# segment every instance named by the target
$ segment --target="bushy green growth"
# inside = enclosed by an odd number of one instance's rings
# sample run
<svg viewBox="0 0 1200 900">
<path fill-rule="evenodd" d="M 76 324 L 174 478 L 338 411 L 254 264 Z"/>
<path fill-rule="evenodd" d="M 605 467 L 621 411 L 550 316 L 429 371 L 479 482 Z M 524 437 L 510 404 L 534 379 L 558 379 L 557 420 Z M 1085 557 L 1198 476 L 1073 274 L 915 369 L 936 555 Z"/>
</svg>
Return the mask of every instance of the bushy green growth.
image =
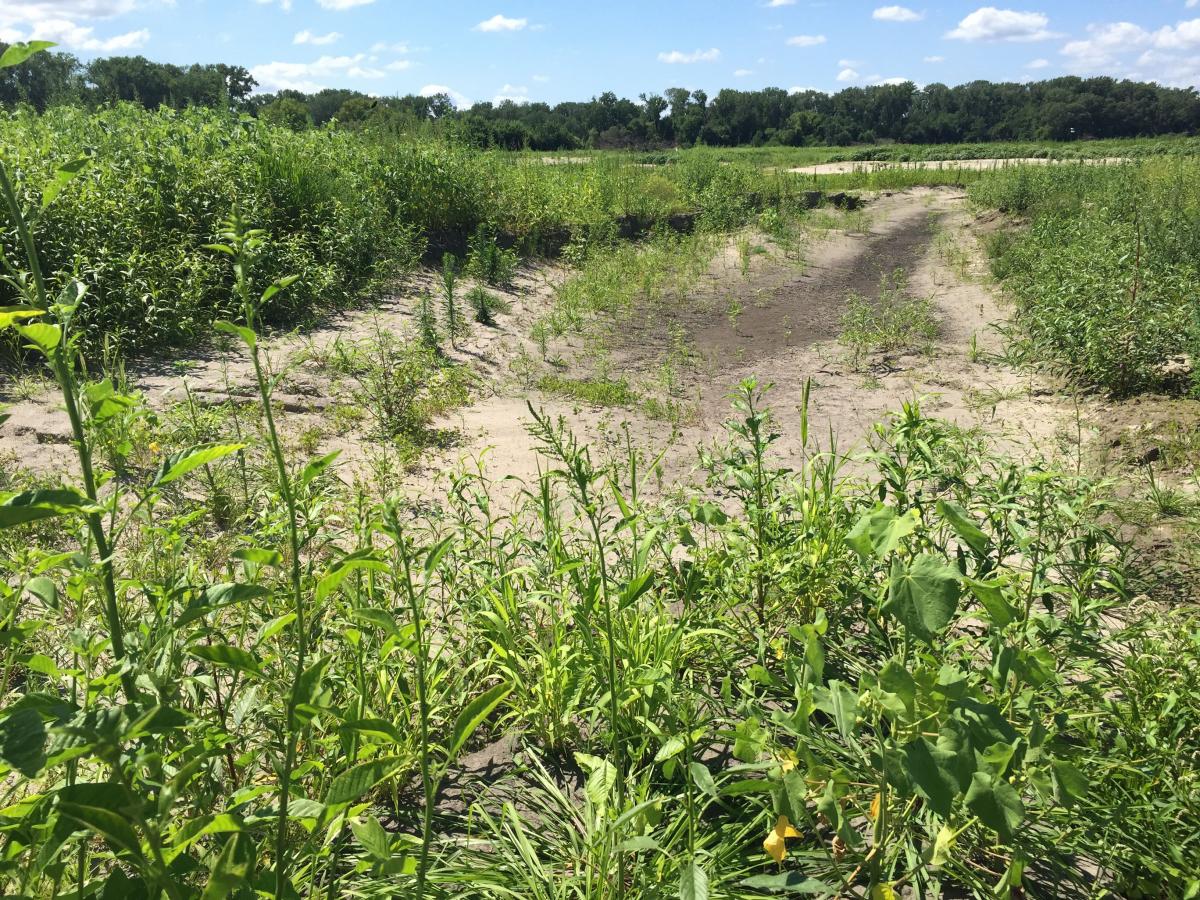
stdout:
<svg viewBox="0 0 1200 900">
<path fill-rule="evenodd" d="M 1194 290 L 1200 274 L 1200 163 L 1193 159 L 1165 159 L 1128 166 L 1021 169 L 994 175 L 972 187 L 972 198 L 980 204 L 1021 214 L 1029 221 L 1028 226 L 991 239 L 992 272 L 1017 299 L 1018 322 L 1035 355 L 1078 380 L 1122 396 L 1141 391 L 1178 389 L 1200 346 Z"/>
<path fill-rule="evenodd" d="M 841 341 L 850 351 L 852 367 L 858 369 L 867 355 L 873 352 L 892 352 L 902 350 L 920 350 L 928 347 L 938 334 L 938 325 L 931 298 L 910 296 L 908 289 L 907 277 L 902 269 L 882 278 L 878 297 L 873 300 L 854 293 L 847 300 L 847 308 L 843 315 Z"/>
<path fill-rule="evenodd" d="M 607 407 L 629 407 L 635 404 L 637 398 L 626 381 L 603 378 L 569 378 L 552 374 L 542 376 L 538 384 L 539 389 L 546 393 L 557 394 L 589 405 Z"/>
<path fill-rule="evenodd" d="M 469 324 L 462 312 L 458 297 L 459 263 L 453 254 L 447 253 L 443 255 L 440 277 L 440 284 L 442 295 L 445 331 L 453 347 L 457 347 L 457 340 L 469 332 Z"/>
<path fill-rule="evenodd" d="M 515 251 L 503 249 L 498 245 L 494 230 L 485 223 L 481 223 L 472 236 L 469 246 L 469 254 L 465 272 L 471 277 L 492 286 L 506 287 L 512 282 L 518 263 L 518 258 Z"/>
<path fill-rule="evenodd" d="M 434 311 L 432 299 L 428 292 L 422 292 L 418 299 L 418 303 L 416 315 L 419 339 L 422 345 L 427 349 L 434 352 L 438 352 L 441 338 L 437 317 Z"/>
<path fill-rule="evenodd" d="M 484 287 L 477 285 L 468 292 L 465 299 L 470 308 L 474 311 L 475 321 L 487 327 L 496 327 L 496 314 L 509 312 L 511 306 L 506 300 L 488 291 Z"/>
</svg>

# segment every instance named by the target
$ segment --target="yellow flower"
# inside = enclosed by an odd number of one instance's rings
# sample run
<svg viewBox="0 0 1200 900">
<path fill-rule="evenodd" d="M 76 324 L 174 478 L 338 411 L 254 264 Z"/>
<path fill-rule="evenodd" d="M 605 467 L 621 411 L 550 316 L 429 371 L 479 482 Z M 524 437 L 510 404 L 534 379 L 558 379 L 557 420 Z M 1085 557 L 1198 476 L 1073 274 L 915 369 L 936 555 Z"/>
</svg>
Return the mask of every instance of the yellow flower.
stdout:
<svg viewBox="0 0 1200 900">
<path fill-rule="evenodd" d="M 149 449 L 152 454 L 156 455 L 161 452 L 161 447 L 159 443 L 155 441 L 151 441 L 149 445 Z"/>
<path fill-rule="evenodd" d="M 890 884 L 877 884 L 871 888 L 869 896 L 871 900 L 896 900 L 896 895 L 894 890 Z"/>
<path fill-rule="evenodd" d="M 793 752 L 785 750 L 780 754 L 779 759 L 782 774 L 785 774 L 795 769 L 798 759 Z"/>
<path fill-rule="evenodd" d="M 880 813 L 881 796 L 878 792 L 874 797 L 870 806 L 870 810 L 869 815 L 872 820 L 877 820 Z"/>
<path fill-rule="evenodd" d="M 800 838 L 800 834 L 791 824 L 786 815 L 779 815 L 774 827 L 768 834 L 762 845 L 766 853 L 778 863 L 782 863 L 786 855 L 786 838 Z"/>
</svg>

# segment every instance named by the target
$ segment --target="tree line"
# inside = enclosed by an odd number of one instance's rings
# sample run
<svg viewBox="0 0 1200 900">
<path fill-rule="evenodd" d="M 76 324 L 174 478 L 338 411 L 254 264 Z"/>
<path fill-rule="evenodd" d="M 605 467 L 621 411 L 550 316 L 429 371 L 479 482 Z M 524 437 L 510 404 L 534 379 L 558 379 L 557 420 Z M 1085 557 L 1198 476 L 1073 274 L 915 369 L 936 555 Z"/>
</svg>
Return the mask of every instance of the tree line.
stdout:
<svg viewBox="0 0 1200 900">
<path fill-rule="evenodd" d="M 69 53 L 44 53 L 0 75 L 0 105 L 30 104 L 40 111 L 62 103 L 95 106 L 124 100 L 149 107 L 226 106 L 293 129 L 330 126 L 396 135 L 430 131 L 472 146 L 545 151 L 584 148 L 648 149 L 679 146 L 840 145 L 881 141 L 939 143 L 1129 137 L 1196 133 L 1200 128 L 1200 95 L 1195 90 L 1103 77 L 1065 77 L 1030 83 L 973 82 L 952 87 L 936 83 L 921 87 L 911 83 L 846 88 L 839 92 L 723 89 L 712 98 L 705 91 L 676 88 L 642 95 L 635 101 L 607 92 L 584 102 L 479 104 L 458 110 L 448 96 L 375 97 L 349 89 L 255 93 L 256 81 L 244 67 L 219 64 L 180 66 L 152 61 L 141 56 L 100 58 L 85 64 Z"/>
</svg>

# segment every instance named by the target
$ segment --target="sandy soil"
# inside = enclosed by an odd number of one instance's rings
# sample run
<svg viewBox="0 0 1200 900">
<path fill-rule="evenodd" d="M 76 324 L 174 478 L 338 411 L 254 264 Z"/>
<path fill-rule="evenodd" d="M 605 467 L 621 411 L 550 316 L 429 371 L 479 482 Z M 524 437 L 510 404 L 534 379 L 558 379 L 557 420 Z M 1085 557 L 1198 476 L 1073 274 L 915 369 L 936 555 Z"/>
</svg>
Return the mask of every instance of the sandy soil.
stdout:
<svg viewBox="0 0 1200 900">
<path fill-rule="evenodd" d="M 877 171 L 885 169 L 914 169 L 983 171 L 1016 166 L 1072 164 L 1097 165 L 1115 165 L 1130 161 L 1120 158 L 1109 158 L 1078 160 L 1054 160 L 1042 158 L 1011 158 L 1007 159 L 982 159 L 894 162 L 884 161 L 834 162 L 791 168 L 786 171 L 796 174 L 815 175 L 835 175 Z"/>
<path fill-rule="evenodd" d="M 696 480 L 697 448 L 723 436 L 731 391 L 746 377 L 773 385 L 768 397 L 785 437 L 775 446 L 785 465 L 799 465 L 805 454 L 799 442 L 799 410 L 806 380 L 811 379 L 810 432 L 825 449 L 832 433 L 837 450 L 850 456 L 863 450 L 876 422 L 916 397 L 925 411 L 965 428 L 980 428 L 1015 455 L 1078 453 L 1078 439 L 1087 440 L 1089 405 L 1058 394 L 1053 383 L 1014 371 L 994 360 L 1003 343 L 996 329 L 1008 316 L 984 277 L 985 265 L 975 234 L 988 226 L 968 213 L 963 195 L 942 189 L 922 189 L 882 196 L 869 206 L 872 225 L 867 234 L 835 232 L 809 247 L 803 270 L 772 263 L 746 281 L 731 271 L 722 286 L 748 299 L 734 324 L 720 305 L 701 303 L 672 317 L 673 324 L 683 324 L 702 361 L 686 375 L 683 393 L 694 399 L 697 416 L 678 429 L 634 411 L 579 407 L 535 397 L 531 401 L 561 415 L 599 447 L 618 447 L 626 428 L 650 452 L 664 451 L 663 486 Z M 848 351 L 837 340 L 846 299 L 853 292 L 875 297 L 882 276 L 899 268 L 907 272 L 911 293 L 934 298 L 941 334 L 929 353 L 875 356 L 856 372 L 847 362 Z M 532 479 L 544 464 L 522 423 L 528 419 L 525 398 L 500 395 L 464 410 L 454 421 L 467 437 L 462 447 L 433 464 L 438 469 L 486 451 L 490 472 Z M 639 333 L 616 351 L 614 368 L 633 383 L 660 359 L 665 338 L 655 344 Z M 947 243 L 962 250 L 953 268 L 943 256 Z M 947 235 L 940 250 L 933 241 L 939 230 Z"/>
<path fill-rule="evenodd" d="M 680 392 L 693 414 L 676 427 L 635 410 L 587 407 L 540 394 L 513 375 L 513 360 L 537 356 L 528 335 L 533 322 L 552 305 L 555 288 L 570 273 L 558 267 L 527 268 L 507 296 L 513 307 L 495 329 L 476 327 L 454 356 L 475 369 L 481 379 L 475 402 L 436 424 L 457 437 L 450 449 L 430 453 L 406 481 L 414 492 L 426 489 L 436 476 L 483 457 L 489 475 L 529 480 L 546 466 L 526 428 L 529 402 L 566 421 L 601 454 L 624 443 L 626 433 L 651 453 L 665 451 L 661 487 L 693 481 L 698 447 L 723 436 L 730 392 L 746 377 L 775 385 L 768 396 L 785 437 L 777 446 L 787 465 L 800 463 L 798 411 L 806 380 L 812 379 L 810 431 L 848 454 L 862 449 L 874 423 L 916 396 L 926 411 L 966 427 L 981 427 L 1017 452 L 1053 452 L 1064 437 L 1081 432 L 1076 408 L 1048 385 L 989 360 L 1001 343 L 993 329 L 1007 315 L 982 277 L 983 261 L 974 233 L 988 224 L 973 220 L 961 195 L 945 189 L 922 189 L 880 196 L 870 204 L 867 233 L 827 232 L 807 244 L 804 265 L 768 256 L 756 257 L 748 277 L 742 275 L 735 251 L 721 252 L 687 301 L 616 329 L 605 365 L 634 384 L 660 367 L 667 344 L 667 320 L 693 351 L 693 361 L 681 373 Z M 335 342 L 364 339 L 379 329 L 408 335 L 417 296 L 432 287 L 432 273 L 425 273 L 374 309 L 349 312 L 306 334 L 282 334 L 267 341 L 275 370 L 283 373 L 277 397 L 287 432 L 321 431 L 318 453 L 343 450 L 340 472 L 346 480 L 369 473 L 374 446 L 367 433 L 331 425 L 333 408 L 348 401 L 318 360 Z M 942 324 L 931 353 L 873 357 L 853 371 L 837 338 L 847 297 L 853 293 L 875 296 L 882 276 L 897 269 L 907 272 L 911 293 L 932 297 Z M 130 366 L 130 378 L 153 409 L 182 402 L 185 383 L 201 404 L 254 395 L 252 372 L 242 353 L 231 347 L 180 359 Z M 50 474 L 72 465 L 69 434 L 52 392 L 8 398 L 11 418 L 0 426 L 0 455 L 36 472 Z M 588 373 L 586 343 L 577 339 L 564 346 L 572 378 Z M 742 310 L 735 320 L 727 312 L 728 297 L 738 298 Z M 948 247 L 961 248 L 953 267 L 945 256 Z"/>
</svg>

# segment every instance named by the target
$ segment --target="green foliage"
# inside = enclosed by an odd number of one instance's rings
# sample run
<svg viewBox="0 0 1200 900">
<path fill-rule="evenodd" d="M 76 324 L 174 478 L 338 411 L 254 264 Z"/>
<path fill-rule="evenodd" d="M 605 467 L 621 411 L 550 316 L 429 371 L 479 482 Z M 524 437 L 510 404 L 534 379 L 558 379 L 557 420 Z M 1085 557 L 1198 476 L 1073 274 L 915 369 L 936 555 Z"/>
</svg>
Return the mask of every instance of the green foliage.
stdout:
<svg viewBox="0 0 1200 900">
<path fill-rule="evenodd" d="M 1193 159 L 1171 159 L 1118 167 L 1021 168 L 993 175 L 971 188 L 975 202 L 1028 217 L 1028 227 L 994 237 L 990 245 L 993 273 L 1016 296 L 1019 322 L 1033 354 L 1083 383 L 1121 396 L 1143 391 L 1179 389 L 1186 373 L 1185 357 L 1195 357 L 1200 326 L 1191 300 L 1200 270 L 1196 261 L 1200 258 L 1200 168 Z"/>
<path fill-rule="evenodd" d="M 466 274 L 478 281 L 494 286 L 507 287 L 514 277 L 518 261 L 516 253 L 499 247 L 493 230 L 486 223 L 480 223 L 470 240 Z"/>
<path fill-rule="evenodd" d="M 878 300 L 870 300 L 859 295 L 850 295 L 842 320 L 841 342 L 849 349 L 851 365 L 858 370 L 870 353 L 925 349 L 937 337 L 938 329 L 931 298 L 912 297 L 908 291 L 906 275 L 901 269 L 882 278 Z"/>
</svg>

